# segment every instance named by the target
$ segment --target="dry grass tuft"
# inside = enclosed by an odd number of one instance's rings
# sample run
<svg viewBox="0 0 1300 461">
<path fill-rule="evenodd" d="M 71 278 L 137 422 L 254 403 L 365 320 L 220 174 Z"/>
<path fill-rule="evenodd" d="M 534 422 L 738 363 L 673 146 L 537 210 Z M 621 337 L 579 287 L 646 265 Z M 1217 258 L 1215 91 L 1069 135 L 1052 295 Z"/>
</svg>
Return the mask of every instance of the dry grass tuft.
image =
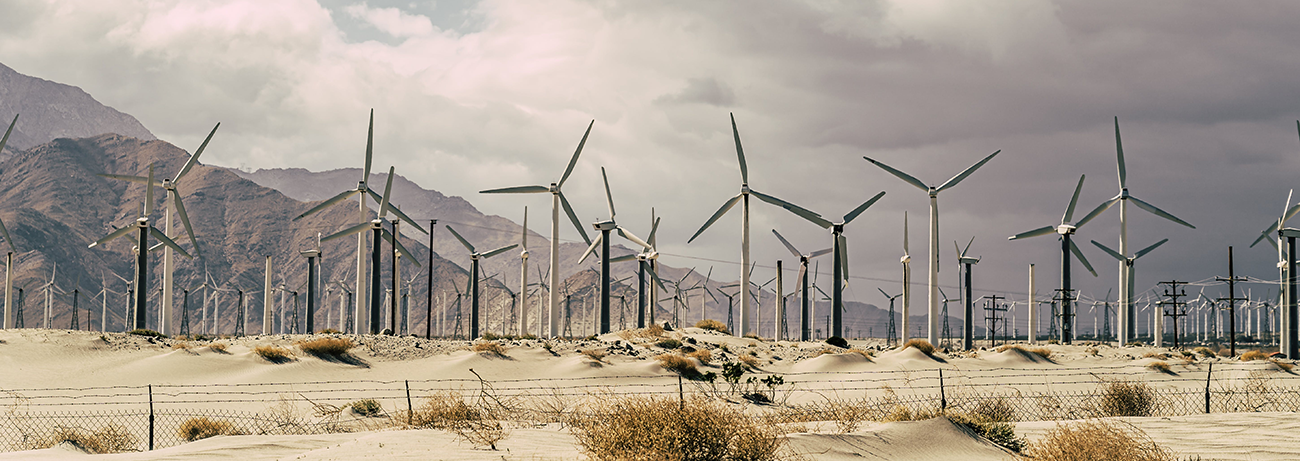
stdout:
<svg viewBox="0 0 1300 461">
<path fill-rule="evenodd" d="M 330 338 L 320 338 L 308 341 L 301 341 L 295 344 L 299 349 L 308 354 L 318 357 L 338 357 L 344 355 L 356 345 L 348 338 Z"/>
<path fill-rule="evenodd" d="M 752 370 L 758 369 L 760 363 L 759 359 L 753 356 L 749 355 L 738 355 L 737 360 L 742 363 L 748 368 Z"/>
<path fill-rule="evenodd" d="M 494 341 L 488 341 L 476 343 L 471 347 L 472 351 L 479 353 L 497 357 L 500 358 L 505 358 L 509 356 L 506 354 L 507 348 L 499 343 Z"/>
<path fill-rule="evenodd" d="M 1135 382 L 1120 380 L 1102 382 L 1102 393 L 1095 409 L 1099 416 L 1150 416 L 1156 401 L 1155 391 L 1151 386 L 1143 382 Z"/>
<path fill-rule="evenodd" d="M 71 443 L 91 453 L 99 454 L 118 453 L 137 450 L 138 439 L 119 424 L 108 424 L 93 432 L 89 432 L 83 429 L 72 427 L 59 427 L 47 438 L 32 443 L 32 448 L 37 449 L 49 448 L 65 442 Z"/>
<path fill-rule="evenodd" d="M 1276 359 L 1270 359 L 1271 364 L 1272 363 L 1281 370 L 1287 372 L 1292 372 L 1293 368 L 1294 368 L 1294 364 L 1286 362 Z"/>
<path fill-rule="evenodd" d="M 1197 353 L 1206 358 L 1212 358 L 1216 356 L 1215 352 L 1208 348 L 1209 347 L 1196 347 L 1194 350 L 1195 353 Z"/>
<path fill-rule="evenodd" d="M 911 339 L 904 344 L 903 349 L 909 348 L 915 348 L 928 356 L 932 356 L 936 348 L 931 343 L 926 340 L 920 339 Z"/>
<path fill-rule="evenodd" d="M 228 345 L 221 343 L 213 343 L 208 345 L 208 349 L 214 352 L 224 354 L 228 354 Z"/>
<path fill-rule="evenodd" d="M 997 348 L 996 351 L 1000 353 L 1010 350 L 1016 350 L 1037 355 L 1044 359 L 1050 359 L 1052 352 L 1051 350 L 1045 347 L 1028 347 L 1016 344 L 1017 345 L 1004 345 Z M 1093 348 L 1089 350 L 1091 355 L 1096 355 L 1097 349 Z"/>
<path fill-rule="evenodd" d="M 230 421 L 214 420 L 204 417 L 196 417 L 185 421 L 178 429 L 178 436 L 183 439 L 190 442 L 219 435 L 238 435 Z"/>
<path fill-rule="evenodd" d="M 1240 361 L 1245 361 L 1266 360 L 1269 356 L 1265 353 L 1261 351 L 1256 350 L 1252 350 L 1244 353 L 1240 355 Z"/>
<path fill-rule="evenodd" d="M 725 324 L 719 321 L 711 319 L 704 319 L 694 325 L 697 328 L 714 331 L 729 335 L 730 331 L 726 328 Z"/>
<path fill-rule="evenodd" d="M 595 407 L 571 418 L 570 423 L 581 450 L 594 460 L 745 460 L 762 461 L 775 460 L 783 442 L 777 427 L 746 416 L 739 411 L 718 402 L 693 396 L 684 402 L 663 397 L 635 396 L 626 398 L 596 399 Z"/>
<path fill-rule="evenodd" d="M 284 363 L 293 360 L 293 354 L 287 349 L 272 345 L 260 345 L 253 350 L 256 354 L 264 359 L 273 363 Z"/>
<path fill-rule="evenodd" d="M 661 354 L 655 358 L 661 367 L 666 370 L 680 375 L 688 379 L 693 379 L 701 374 L 695 364 L 695 363 L 685 356 L 678 354 Z"/>
<path fill-rule="evenodd" d="M 1145 365 L 1148 369 L 1162 373 L 1169 374 L 1173 374 L 1169 364 L 1163 361 L 1155 361 Z"/>
<path fill-rule="evenodd" d="M 595 349 L 586 349 L 581 351 L 581 354 L 591 359 L 596 362 L 603 362 L 603 360 L 607 355 L 607 353 L 603 351 Z"/>
<path fill-rule="evenodd" d="M 173 344 L 172 349 L 175 350 L 191 351 L 192 345 L 187 342 L 177 342 L 179 343 Z"/>
<path fill-rule="evenodd" d="M 383 412 L 381 404 L 377 401 L 373 399 L 362 399 L 353 402 L 349 405 L 353 413 L 358 415 L 367 417 L 378 416 Z"/>
<path fill-rule="evenodd" d="M 847 350 L 848 353 L 855 353 L 860 355 L 869 360 L 873 358 L 873 352 L 866 350 L 854 348 Z"/>
<path fill-rule="evenodd" d="M 687 354 L 688 357 L 694 358 L 702 364 L 707 365 L 712 361 L 713 357 L 711 351 L 707 349 L 698 349 L 694 351 Z"/>
<path fill-rule="evenodd" d="M 1031 459 L 1042 461 L 1173 461 L 1178 459 L 1173 452 L 1154 443 L 1144 433 L 1132 426 L 1121 422 L 1109 420 L 1089 420 L 1076 423 L 1059 425 L 1050 431 L 1040 440 L 1030 444 L 1025 453 Z"/>
<path fill-rule="evenodd" d="M 1098 348 L 1094 347 L 1091 347 L 1086 350 L 1087 354 L 1091 356 L 1100 356 L 1100 352 Z"/>
<path fill-rule="evenodd" d="M 1169 356 L 1167 353 L 1147 352 L 1142 355 L 1142 358 L 1150 358 L 1161 359 L 1161 360 L 1169 358 Z"/>
</svg>

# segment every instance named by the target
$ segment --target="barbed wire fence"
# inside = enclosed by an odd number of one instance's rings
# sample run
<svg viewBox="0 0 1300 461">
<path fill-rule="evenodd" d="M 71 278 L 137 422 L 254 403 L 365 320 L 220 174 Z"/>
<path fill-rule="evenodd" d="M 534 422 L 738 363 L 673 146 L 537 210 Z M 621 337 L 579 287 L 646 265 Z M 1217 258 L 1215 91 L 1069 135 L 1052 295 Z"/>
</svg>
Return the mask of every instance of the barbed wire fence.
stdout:
<svg viewBox="0 0 1300 461">
<path fill-rule="evenodd" d="M 787 420 L 832 421 L 848 419 L 887 420 L 902 414 L 935 414 L 945 411 L 996 411 L 1004 421 L 1052 421 L 1104 416 L 1180 416 L 1211 413 L 1300 411 L 1300 376 L 1268 361 L 1194 364 L 1176 373 L 1156 373 L 1141 366 L 961 369 L 955 367 L 863 372 L 808 372 L 773 374 L 756 370 L 739 380 L 689 381 L 675 375 L 638 375 L 561 378 L 480 380 L 475 378 L 386 381 L 356 380 L 279 383 L 202 384 L 0 389 L 0 451 L 14 451 L 48 447 L 64 440 L 94 441 L 102 451 L 143 451 L 174 446 L 213 435 L 310 435 L 429 425 L 415 420 L 426 400 L 449 395 L 461 400 L 488 390 L 506 411 L 499 417 L 521 424 L 565 423 L 568 417 L 585 412 L 586 399 L 635 396 L 687 399 L 701 397 L 761 403 L 752 414 L 781 413 Z"/>
</svg>

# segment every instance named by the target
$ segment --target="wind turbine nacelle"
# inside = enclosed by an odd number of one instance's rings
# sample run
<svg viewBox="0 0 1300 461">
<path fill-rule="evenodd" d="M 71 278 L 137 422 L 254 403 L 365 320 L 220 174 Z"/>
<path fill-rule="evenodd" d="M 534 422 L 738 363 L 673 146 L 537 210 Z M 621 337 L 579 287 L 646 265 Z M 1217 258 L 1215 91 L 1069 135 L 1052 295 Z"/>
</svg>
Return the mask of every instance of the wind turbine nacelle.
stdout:
<svg viewBox="0 0 1300 461">
<path fill-rule="evenodd" d="M 611 220 L 609 220 L 593 223 L 593 229 L 600 231 L 613 231 L 617 226 L 615 222 Z"/>
<path fill-rule="evenodd" d="M 747 183 L 741 185 L 740 193 L 743 194 L 748 194 L 752 191 L 751 190 L 747 184 Z"/>
<path fill-rule="evenodd" d="M 967 264 L 972 265 L 976 264 L 980 262 L 980 258 L 961 257 L 958 261 L 962 264 Z"/>
<path fill-rule="evenodd" d="M 528 250 L 524 249 L 520 254 L 520 256 L 522 259 L 526 259 L 528 258 L 530 254 Z"/>
<path fill-rule="evenodd" d="M 137 226 L 141 228 L 145 228 L 149 227 L 149 218 L 147 217 L 141 217 L 136 220 Z"/>
<path fill-rule="evenodd" d="M 366 184 L 366 182 L 367 181 L 363 180 L 358 182 L 357 190 L 363 192 L 368 190 Z"/>
<path fill-rule="evenodd" d="M 1060 235 L 1065 235 L 1074 233 L 1077 228 L 1076 226 L 1068 224 L 1063 224 L 1056 227 L 1056 232 Z"/>
<path fill-rule="evenodd" d="M 557 194 L 559 193 L 559 189 L 558 184 L 553 182 L 549 184 L 548 191 L 553 194 Z"/>
<path fill-rule="evenodd" d="M 900 258 L 900 263 L 907 264 L 911 262 L 911 259 L 910 255 L 904 255 L 904 256 Z"/>
</svg>

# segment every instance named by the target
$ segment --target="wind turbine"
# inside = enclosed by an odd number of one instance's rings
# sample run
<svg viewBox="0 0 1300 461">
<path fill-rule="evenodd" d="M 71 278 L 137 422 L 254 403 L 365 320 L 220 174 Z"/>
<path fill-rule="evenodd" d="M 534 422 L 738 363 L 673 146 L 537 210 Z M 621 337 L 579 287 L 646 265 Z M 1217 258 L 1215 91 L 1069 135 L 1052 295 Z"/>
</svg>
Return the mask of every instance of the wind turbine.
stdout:
<svg viewBox="0 0 1300 461">
<path fill-rule="evenodd" d="M 13 242 L 4 226 L 2 221 L 0 221 L 0 230 L 3 234 L 4 239 L 8 243 L 10 251 L 6 254 L 6 271 L 4 293 L 4 316 L 2 322 L 3 329 L 9 329 L 13 326 L 11 305 L 12 297 L 12 288 L 13 276 L 12 263 L 13 255 L 16 251 Z M 0 141 L 0 152 L 2 152 L 15 125 L 19 115 L 17 113 Z"/>
<path fill-rule="evenodd" d="M 527 208 L 525 205 L 524 210 L 523 224 L 521 230 L 521 244 L 522 250 L 520 254 L 521 262 L 521 282 L 519 293 L 521 297 L 518 331 L 520 336 L 526 335 L 527 329 L 528 307 L 528 285 L 527 264 L 529 256 L 527 244 L 528 225 Z"/>
<path fill-rule="evenodd" d="M 601 232 L 583 254 L 578 263 L 581 264 L 599 245 L 601 249 L 600 256 L 601 260 L 600 283 L 601 294 L 599 316 L 599 327 L 598 334 L 610 333 L 610 307 L 609 303 L 610 285 L 610 269 L 611 257 L 609 256 L 611 233 L 616 231 L 623 238 L 642 247 L 644 251 L 652 250 L 652 246 L 647 242 L 637 237 L 615 222 L 615 210 L 605 169 L 601 168 L 610 219 L 594 223 L 592 227 Z"/>
<path fill-rule="evenodd" d="M 843 314 L 843 287 L 849 278 L 849 266 L 847 246 L 847 238 L 843 236 L 844 227 L 885 195 L 884 190 L 866 201 L 845 215 L 841 223 L 832 223 L 818 216 L 802 216 L 821 227 L 831 229 L 833 238 L 833 279 L 834 283 L 832 287 L 832 335 L 843 337 L 842 318 Z M 904 316 L 908 315 L 904 311 Z"/>
<path fill-rule="evenodd" d="M 1133 325 L 1134 316 L 1133 307 L 1133 277 L 1130 273 L 1132 266 L 1128 259 L 1127 218 L 1127 206 L 1130 201 L 1137 207 L 1167 220 L 1195 229 L 1193 225 L 1131 195 L 1126 184 L 1126 167 L 1117 116 L 1114 120 L 1117 160 L 1117 167 L 1120 190 L 1118 195 L 1106 202 L 1106 208 L 1118 201 L 1120 217 L 1120 245 L 1118 254 L 1121 256 L 1119 277 L 1120 291 L 1119 297 L 1120 303 L 1120 319 L 1118 344 L 1123 345 L 1131 341 L 1135 331 Z"/>
<path fill-rule="evenodd" d="M 396 207 L 391 206 L 390 200 L 392 183 L 394 175 L 394 167 L 390 167 L 386 185 L 383 194 L 380 199 L 380 211 L 375 219 L 360 223 L 320 239 L 320 243 L 337 238 L 363 232 L 369 228 L 374 235 L 375 243 L 372 253 L 372 261 L 370 313 L 370 334 L 378 334 L 380 325 L 380 310 L 383 302 L 381 290 L 381 273 L 382 239 L 388 240 L 398 251 L 402 255 L 418 266 L 418 261 L 404 247 L 395 235 L 383 226 L 388 211 L 396 211 Z M 362 318 L 359 311 L 357 319 Z"/>
<path fill-rule="evenodd" d="M 470 277 L 470 287 L 466 287 L 471 297 L 471 308 L 470 339 L 477 338 L 479 334 L 479 287 L 480 261 L 505 252 L 518 246 L 518 244 L 511 244 L 485 253 L 481 253 L 449 225 L 445 226 L 462 245 L 469 251 L 471 260 Z"/>
<path fill-rule="evenodd" d="M 167 247 L 176 251 L 189 258 L 194 258 L 190 254 L 175 243 L 168 235 L 149 224 L 152 211 L 154 179 L 154 166 L 150 164 L 145 183 L 146 191 L 140 215 L 134 224 L 121 227 L 108 235 L 92 243 L 87 247 L 91 248 L 126 235 L 133 230 L 138 230 L 137 273 L 138 281 L 136 295 L 135 329 L 146 329 L 146 306 L 148 294 L 144 287 L 148 287 L 148 253 L 158 247 L 149 247 L 147 238 L 151 235 Z M 187 218 L 182 219 L 188 223 Z"/>
<path fill-rule="evenodd" d="M 652 226 L 646 242 L 650 245 L 637 254 L 609 258 L 610 263 L 632 260 L 638 260 L 638 299 L 637 328 L 645 328 L 646 320 L 646 299 L 645 292 L 647 287 L 645 276 L 647 272 L 651 275 L 652 279 L 657 286 L 666 290 L 658 275 L 655 266 L 660 253 L 655 249 L 656 241 L 656 235 L 660 220 L 654 217 L 654 212 L 652 207 Z M 651 305 L 658 305 L 653 300 L 656 293 L 653 286 L 650 286 L 651 296 Z M 649 317 L 653 318 L 653 308 Z"/>
<path fill-rule="evenodd" d="M 1124 269 L 1120 273 L 1128 276 L 1121 288 L 1122 293 L 1124 290 L 1124 286 L 1131 287 L 1134 285 L 1135 274 L 1134 269 L 1134 262 L 1141 257 L 1167 242 L 1167 238 L 1136 252 L 1132 257 L 1125 257 L 1123 253 L 1117 252 L 1094 240 L 1090 241 L 1096 246 L 1112 257 L 1119 261 Z M 1124 331 L 1123 325 L 1132 325 L 1123 320 L 1123 324 L 1119 331 Z M 1123 310 L 1121 310 L 1121 319 L 1123 319 Z M 1121 346 L 1128 343 L 1120 342 Z M 1121 294 L 1121 300 L 1125 298 Z M 1109 300 L 1106 304 L 1109 305 Z"/>
<path fill-rule="evenodd" d="M 577 147 L 565 171 L 559 180 L 547 186 L 521 186 L 479 191 L 486 194 L 503 193 L 550 193 L 552 197 L 552 216 L 550 260 L 550 286 L 560 286 L 559 249 L 559 232 L 560 224 L 559 211 L 562 207 L 572 223 L 587 244 L 591 244 L 591 240 L 586 233 L 569 203 L 562 193 L 561 188 L 572 172 L 580 155 L 594 123 L 592 120 Z M 559 307 L 560 293 L 554 290 L 548 290 L 550 294 L 549 299 L 549 336 L 554 338 L 560 335 L 559 326 L 560 311 Z"/>
<path fill-rule="evenodd" d="M 939 218 L 937 197 L 939 193 L 956 185 L 1001 152 L 998 150 L 983 159 L 945 182 L 938 186 L 928 186 L 917 178 L 872 159 L 864 156 L 864 159 L 902 180 L 927 192 L 929 198 L 930 222 L 930 251 L 928 281 L 928 340 L 932 345 L 937 343 L 939 334 L 937 321 L 940 296 L 938 292 L 939 254 Z"/>
<path fill-rule="evenodd" d="M 750 277 L 746 269 L 750 266 L 749 235 L 750 200 L 751 195 L 763 201 L 783 208 L 807 219 L 820 219 L 820 215 L 781 199 L 757 191 L 750 188 L 746 161 L 733 114 L 731 114 L 731 122 L 742 181 L 739 194 L 727 200 L 688 241 L 688 244 L 695 239 L 739 202 L 742 204 L 741 270 L 740 286 L 749 287 Z M 741 296 L 741 306 L 739 335 L 743 336 L 750 333 L 749 320 L 753 315 L 748 296 Z"/>
<path fill-rule="evenodd" d="M 903 269 L 903 276 L 902 309 L 905 314 L 902 319 L 903 333 L 903 338 L 906 339 L 909 324 L 910 303 L 911 297 L 910 293 L 911 275 L 910 264 L 911 260 L 909 248 L 909 238 L 907 212 L 905 211 L 904 215 L 903 232 L 903 245 L 904 255 L 899 259 Z M 945 311 L 942 315 L 946 326 L 947 315 Z M 947 298 L 943 295 L 943 300 L 945 303 L 945 310 Z"/>
<path fill-rule="evenodd" d="M 359 207 L 359 216 L 361 220 L 365 220 L 368 211 L 367 204 L 367 196 L 373 197 L 376 202 L 383 202 L 382 198 L 373 191 L 369 189 L 368 184 L 371 168 L 373 152 L 373 143 L 374 109 L 370 113 L 364 164 L 363 174 L 355 189 L 346 190 L 297 216 L 292 221 L 296 221 L 342 201 L 354 195 L 358 195 Z M 365 277 L 367 271 L 365 255 L 367 244 L 367 238 L 365 233 L 357 231 L 358 237 L 356 282 L 356 333 L 360 333 L 360 322 L 363 313 L 367 311 L 367 289 Z M 425 230 L 399 210 L 392 206 L 390 211 L 422 232 L 427 233 Z M 384 205 L 380 212 L 390 208 Z M 390 182 L 392 169 L 390 168 Z"/>
<path fill-rule="evenodd" d="M 981 258 L 973 258 L 966 255 L 975 237 L 972 238 L 964 250 L 958 247 L 958 243 L 954 240 L 954 245 L 960 266 L 963 270 L 964 280 L 962 293 L 964 308 L 963 344 L 964 350 L 973 350 L 974 346 L 973 329 L 973 309 L 972 286 L 972 266 L 980 262 Z M 944 301 L 947 302 L 946 295 Z"/>
<path fill-rule="evenodd" d="M 1061 265 L 1062 327 L 1061 342 L 1068 345 L 1071 341 L 1071 321 L 1073 314 L 1073 299 L 1071 299 L 1070 254 L 1073 253 L 1095 278 L 1096 273 L 1083 254 L 1072 241 L 1071 237 L 1077 229 L 1085 224 L 1114 204 L 1114 200 L 1104 202 L 1082 218 L 1076 222 L 1072 221 L 1078 198 L 1086 175 L 1081 175 L 1069 205 L 1059 224 L 1055 226 L 1047 226 L 1011 236 L 1007 240 L 1014 240 L 1050 234 L 1054 232 L 1058 234 L 1061 241 L 1062 261 Z"/>
<path fill-rule="evenodd" d="M 801 341 L 810 341 L 812 328 L 810 306 L 810 293 L 809 289 L 808 264 L 811 259 L 832 252 L 834 248 L 828 248 L 805 254 L 800 252 L 779 233 L 773 228 L 773 233 L 792 254 L 799 259 L 800 265 L 798 279 L 799 279 L 801 304 L 800 309 L 800 325 L 801 331 L 800 335 Z"/>
</svg>

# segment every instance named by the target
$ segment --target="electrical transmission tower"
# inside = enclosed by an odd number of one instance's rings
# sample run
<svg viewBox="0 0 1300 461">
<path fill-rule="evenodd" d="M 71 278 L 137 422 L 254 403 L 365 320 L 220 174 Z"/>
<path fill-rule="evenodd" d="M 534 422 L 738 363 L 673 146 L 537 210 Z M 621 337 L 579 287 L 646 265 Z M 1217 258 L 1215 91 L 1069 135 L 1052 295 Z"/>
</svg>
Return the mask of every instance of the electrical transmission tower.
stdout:
<svg viewBox="0 0 1300 461">
<path fill-rule="evenodd" d="M 998 323 L 1006 320 L 999 317 L 998 313 L 1007 311 L 1007 307 L 999 307 L 999 301 L 1007 298 L 997 295 L 986 295 L 980 299 L 985 300 L 986 322 L 989 326 L 989 330 L 990 346 L 996 345 Z"/>
<path fill-rule="evenodd" d="M 1240 281 L 1243 282 L 1247 279 L 1243 277 L 1235 277 L 1234 271 L 1233 254 L 1233 246 L 1228 247 L 1229 276 L 1226 278 L 1216 277 L 1215 280 L 1228 283 L 1229 291 L 1229 296 L 1217 298 L 1216 301 L 1228 301 L 1226 309 L 1229 314 L 1229 320 L 1228 325 L 1229 329 L 1230 349 L 1230 354 L 1235 356 L 1236 334 L 1236 319 L 1235 308 L 1238 301 L 1244 301 L 1245 298 L 1236 297 L 1235 283 Z"/>
<path fill-rule="evenodd" d="M 1179 318 L 1187 315 L 1182 308 L 1187 302 L 1180 302 L 1179 298 L 1187 296 L 1185 291 L 1179 289 L 1179 285 L 1185 285 L 1188 283 L 1175 280 L 1166 282 L 1159 282 L 1160 285 L 1166 285 L 1163 295 L 1171 299 L 1158 301 L 1156 305 L 1161 306 L 1163 317 L 1173 317 L 1173 330 L 1174 348 L 1179 348 L 1179 337 L 1178 326 Z M 1157 332 L 1157 348 L 1159 344 L 1163 336 L 1163 332 Z M 1171 306 L 1168 310 L 1163 309 L 1164 306 Z"/>
</svg>

